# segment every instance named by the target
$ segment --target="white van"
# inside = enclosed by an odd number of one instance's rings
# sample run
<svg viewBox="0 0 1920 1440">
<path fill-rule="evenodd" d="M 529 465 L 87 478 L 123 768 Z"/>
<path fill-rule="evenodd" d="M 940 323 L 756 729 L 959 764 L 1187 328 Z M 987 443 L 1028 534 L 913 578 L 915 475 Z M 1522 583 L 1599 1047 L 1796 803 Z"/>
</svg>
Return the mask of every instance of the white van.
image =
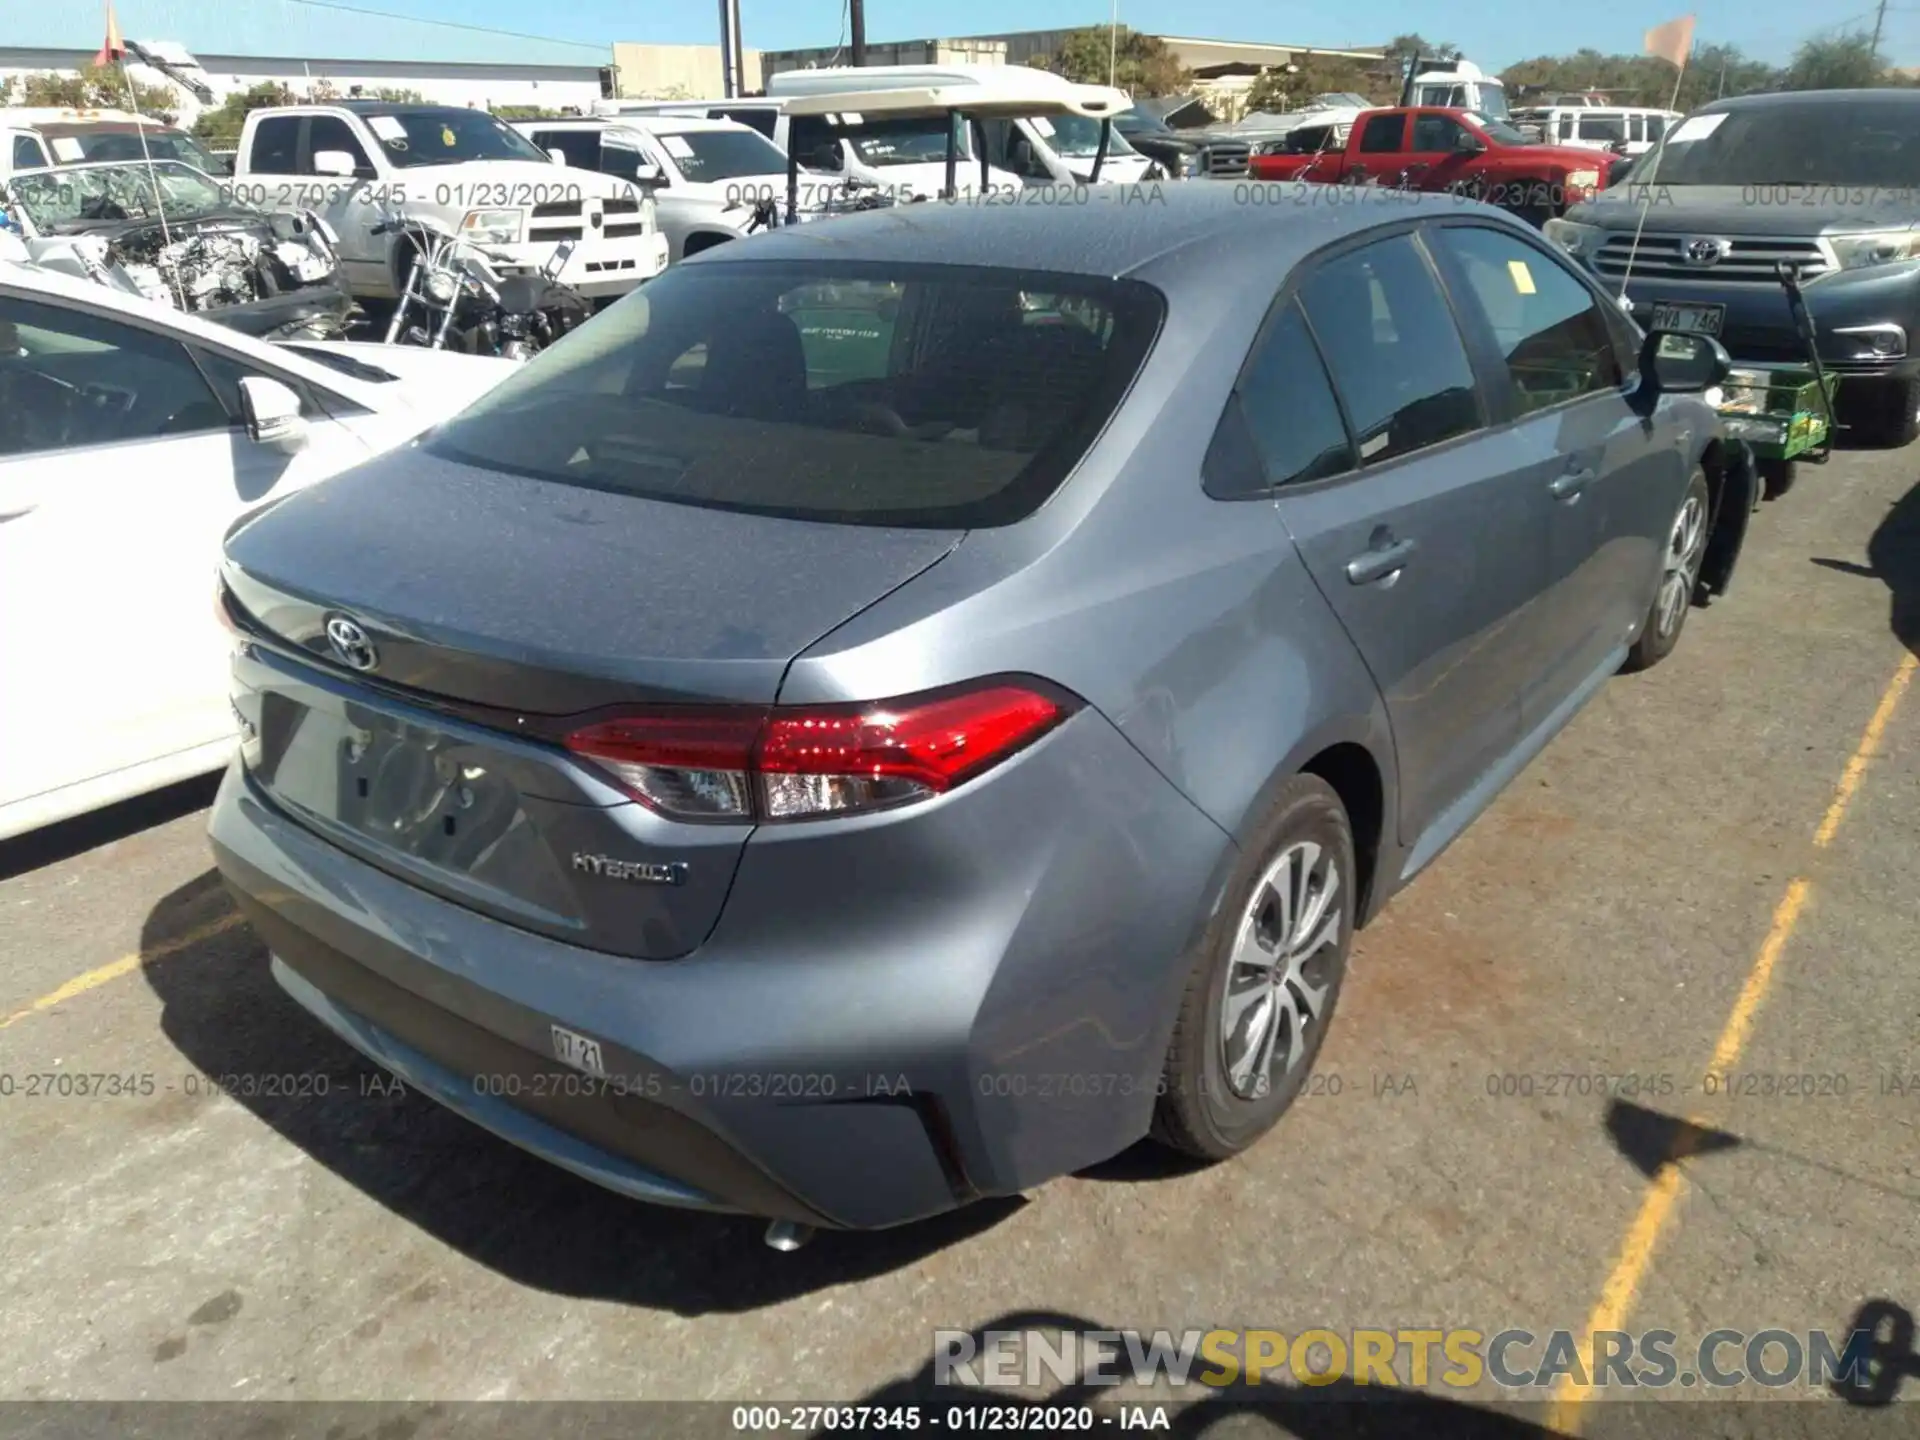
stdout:
<svg viewBox="0 0 1920 1440">
<path fill-rule="evenodd" d="M 866 117 L 850 111 L 851 126 L 839 127 L 825 114 L 787 115 L 794 97 L 756 98 L 727 101 L 601 101 L 593 107 L 597 117 L 678 116 L 729 120 L 753 127 L 798 161 L 803 170 L 825 174 L 835 184 L 851 179 L 870 185 L 897 200 L 936 199 L 944 187 L 950 118 L 944 110 Z M 957 127 L 960 194 L 974 194 L 980 164 L 967 126 Z M 1024 182 L 1010 171 L 993 170 L 988 189 L 1018 191 Z"/>
<path fill-rule="evenodd" d="M 1624 153 L 1632 157 L 1645 153 L 1659 143 L 1668 128 L 1682 117 L 1677 112 L 1653 108 L 1576 105 L 1531 107 L 1514 113 L 1514 123 L 1537 129 L 1542 143 L 1605 150 L 1624 145 Z"/>
<path fill-rule="evenodd" d="M 677 115 L 733 120 L 759 130 L 807 168 L 872 184 L 899 198 L 936 198 L 944 184 L 951 108 L 998 112 L 979 115 L 992 189 L 1018 189 L 1026 185 L 1072 184 L 1090 180 L 1102 119 L 1128 109 L 1132 103 L 1122 92 L 1101 86 L 1078 85 L 1050 73 L 1020 66 L 893 66 L 782 72 L 769 81 L 770 96 L 704 101 L 600 101 L 593 107 L 596 116 Z M 890 106 L 886 115 L 847 111 L 834 118 L 818 113 L 820 97 L 910 90 L 941 99 L 919 111 Z M 1157 168 L 1113 129 L 1099 178 L 1103 182 L 1159 178 Z M 959 126 L 956 135 L 962 195 L 969 193 L 980 168 L 971 126 Z M 809 115 L 788 115 L 791 102 L 804 98 Z"/>
<path fill-rule="evenodd" d="M 1016 174 L 1027 184 L 1048 185 L 1091 181 L 1094 162 L 1099 151 L 1103 120 L 1130 108 L 1132 100 L 1105 87 L 1080 85 L 1054 73 L 1023 66 L 958 64 L 820 68 L 783 71 L 768 78 L 767 91 L 773 98 L 898 89 L 937 89 L 949 95 L 964 91 L 977 94 L 983 106 L 1006 112 L 1028 98 L 1049 113 L 983 120 L 988 162 Z M 1104 183 L 1133 183 L 1166 177 L 1154 162 L 1134 149 L 1117 129 L 1109 128 L 1099 179 Z"/>
</svg>

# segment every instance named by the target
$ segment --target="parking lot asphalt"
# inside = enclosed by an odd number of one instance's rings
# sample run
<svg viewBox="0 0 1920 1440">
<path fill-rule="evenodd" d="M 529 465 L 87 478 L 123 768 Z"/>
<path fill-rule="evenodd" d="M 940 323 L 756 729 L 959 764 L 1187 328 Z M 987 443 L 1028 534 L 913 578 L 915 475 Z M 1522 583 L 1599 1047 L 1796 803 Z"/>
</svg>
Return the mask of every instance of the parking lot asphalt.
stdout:
<svg viewBox="0 0 1920 1440">
<path fill-rule="evenodd" d="M 1308 1095 L 1273 1134 L 1240 1161 L 1195 1170 L 1145 1147 L 1032 1194 L 890 1233 L 823 1235 L 794 1255 L 765 1249 L 758 1222 L 642 1208 L 545 1166 L 380 1078 L 280 994 L 209 870 L 201 785 L 0 848 L 0 1097 L 7 1217 L 0 1229 L 0 1399 L 854 1399 L 924 1373 L 937 1329 L 976 1329 L 1034 1314 L 1089 1328 L 1438 1328 L 1831 1330 L 1920 1308 L 1920 683 L 1906 690 L 1920 638 L 1920 451 L 1843 453 L 1759 513 L 1732 593 L 1692 615 L 1678 654 L 1652 673 L 1617 678 L 1475 826 L 1359 938 L 1341 1011 Z M 1556 1426 L 1600 1436 L 1632 1429 L 1615 1396 L 1560 1390 Z M 120 1075 L 135 1093 L 76 1096 L 31 1076 Z M 213 1095 L 198 1076 L 238 1077 Z"/>
</svg>

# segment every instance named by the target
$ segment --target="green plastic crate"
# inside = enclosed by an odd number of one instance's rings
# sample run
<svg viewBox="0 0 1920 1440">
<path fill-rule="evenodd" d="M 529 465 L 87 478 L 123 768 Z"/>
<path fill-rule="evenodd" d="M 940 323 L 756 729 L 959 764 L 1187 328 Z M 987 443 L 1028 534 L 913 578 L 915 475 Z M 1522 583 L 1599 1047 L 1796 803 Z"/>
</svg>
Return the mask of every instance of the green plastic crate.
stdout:
<svg viewBox="0 0 1920 1440">
<path fill-rule="evenodd" d="M 1745 440 L 1759 459 L 1789 460 L 1826 447 L 1830 439 L 1829 411 L 1841 377 L 1826 376 L 1828 405 L 1821 404 L 1819 382 L 1810 367 L 1736 365 L 1724 386 L 1720 411 L 1730 436 Z"/>
</svg>

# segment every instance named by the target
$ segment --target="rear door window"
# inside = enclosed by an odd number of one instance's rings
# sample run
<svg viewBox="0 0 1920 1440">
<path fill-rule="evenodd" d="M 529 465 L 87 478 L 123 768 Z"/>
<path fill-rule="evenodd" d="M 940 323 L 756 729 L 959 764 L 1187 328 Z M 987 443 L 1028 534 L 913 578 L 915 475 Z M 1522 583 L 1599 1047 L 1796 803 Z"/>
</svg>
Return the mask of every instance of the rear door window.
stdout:
<svg viewBox="0 0 1920 1440">
<path fill-rule="evenodd" d="M 296 115 L 263 118 L 257 123 L 251 143 L 247 168 L 251 172 L 267 174 L 298 174 L 298 145 L 301 120 Z"/>
<path fill-rule="evenodd" d="M 1225 464 L 1208 476 L 1207 491 L 1217 498 L 1242 498 L 1251 479 L 1261 491 L 1333 477 L 1355 468 L 1349 437 L 1319 352 L 1295 301 L 1289 301 L 1256 345 L 1236 389 L 1233 404 L 1238 411 L 1222 424 L 1243 426 L 1259 461 L 1246 480 L 1230 478 L 1245 473 Z"/>
<path fill-rule="evenodd" d="M 1362 463 L 1380 463 L 1470 432 L 1482 424 L 1472 367 L 1442 290 L 1414 238 L 1402 234 L 1338 256 L 1317 266 L 1300 287 L 1301 303 L 1346 409 Z"/>
<path fill-rule="evenodd" d="M 580 343 L 546 351 L 430 440 L 435 451 L 469 463 L 576 485 L 710 507 L 845 523 L 946 528 L 1007 524 L 1033 511 L 1060 484 L 1112 415 L 1151 345 L 1163 314 L 1159 292 L 1139 282 L 969 267 L 817 261 L 676 267 L 598 318 Z"/>
<path fill-rule="evenodd" d="M 569 167 L 598 171 L 601 158 L 601 136 L 598 130 L 569 129 L 536 131 L 532 136 L 533 142 L 544 151 L 560 150 Z"/>
<path fill-rule="evenodd" d="M 1405 119 L 1403 113 L 1388 113 L 1369 117 L 1363 128 L 1359 148 L 1362 153 L 1392 153 L 1400 151 Z"/>
</svg>

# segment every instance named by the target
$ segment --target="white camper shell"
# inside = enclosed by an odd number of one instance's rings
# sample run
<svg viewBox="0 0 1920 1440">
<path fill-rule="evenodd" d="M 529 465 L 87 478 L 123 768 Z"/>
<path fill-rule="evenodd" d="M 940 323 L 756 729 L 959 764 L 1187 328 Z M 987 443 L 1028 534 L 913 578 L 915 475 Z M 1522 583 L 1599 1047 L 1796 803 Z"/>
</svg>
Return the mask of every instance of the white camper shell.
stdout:
<svg viewBox="0 0 1920 1440">
<path fill-rule="evenodd" d="M 1111 87 L 1079 84 L 1055 74 L 1025 66 L 956 64 L 804 69 L 779 72 L 767 80 L 768 96 L 818 98 L 864 92 L 938 92 L 941 103 L 979 122 L 982 157 L 989 166 L 1011 172 L 1027 185 L 1069 185 L 1094 181 L 1096 161 L 1101 182 L 1131 183 L 1164 177 L 1153 161 L 1133 149 L 1119 132 L 1104 122 L 1132 107 L 1131 98 Z"/>
</svg>

